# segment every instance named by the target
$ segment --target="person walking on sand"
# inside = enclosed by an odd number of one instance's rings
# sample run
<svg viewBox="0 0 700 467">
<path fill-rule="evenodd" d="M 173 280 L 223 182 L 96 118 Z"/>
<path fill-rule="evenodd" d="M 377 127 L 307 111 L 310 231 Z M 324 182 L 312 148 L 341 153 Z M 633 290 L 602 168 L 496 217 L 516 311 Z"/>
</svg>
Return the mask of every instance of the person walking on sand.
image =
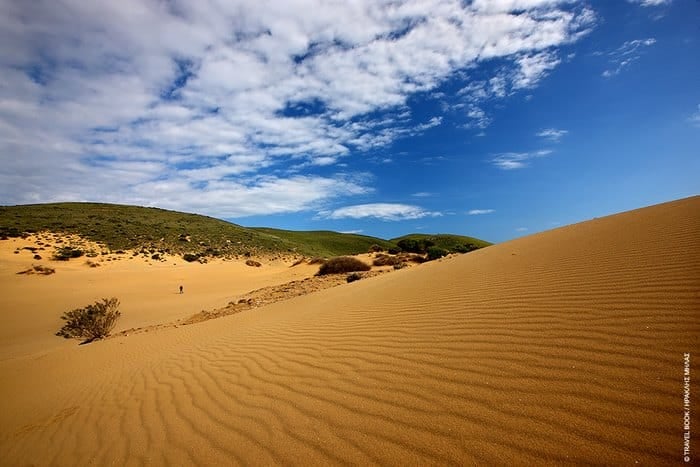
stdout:
<svg viewBox="0 0 700 467">
<path fill-rule="evenodd" d="M 183 294 L 183 287 L 181 284 L 179 287 L 179 293 L 182 294 Z"/>
</svg>

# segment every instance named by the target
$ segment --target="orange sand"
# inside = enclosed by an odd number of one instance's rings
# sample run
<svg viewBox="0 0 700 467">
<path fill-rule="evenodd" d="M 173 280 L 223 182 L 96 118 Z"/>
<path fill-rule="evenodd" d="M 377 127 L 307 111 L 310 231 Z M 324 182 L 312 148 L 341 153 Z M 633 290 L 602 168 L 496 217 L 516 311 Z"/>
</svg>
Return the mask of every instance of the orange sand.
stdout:
<svg viewBox="0 0 700 467">
<path fill-rule="evenodd" d="M 452 258 L 326 290 L 245 312 L 188 326 L 116 338 L 83 346 L 48 335 L 44 353 L 18 352 L 29 318 L 7 305 L 33 293 L 30 285 L 53 277 L 22 277 L 25 289 L 2 287 L 2 341 L 20 335 L 0 355 L 0 463 L 7 465 L 272 464 L 390 464 L 397 465 L 597 463 L 660 465 L 682 461 L 683 353 L 700 356 L 700 196 L 549 231 Z M 110 293 L 121 297 L 125 307 L 152 300 L 154 315 L 183 297 L 128 297 L 126 289 Z M 45 307 L 67 308 L 55 296 L 34 294 L 32 300 Z M 105 294 L 83 283 L 76 305 Z M 213 277 L 224 272 L 206 264 L 197 270 Z M 192 307 L 206 308 L 208 296 L 203 291 Z M 162 289 L 174 293 L 171 281 L 163 281 Z M 30 315 L 39 320 L 39 307 Z"/>
</svg>

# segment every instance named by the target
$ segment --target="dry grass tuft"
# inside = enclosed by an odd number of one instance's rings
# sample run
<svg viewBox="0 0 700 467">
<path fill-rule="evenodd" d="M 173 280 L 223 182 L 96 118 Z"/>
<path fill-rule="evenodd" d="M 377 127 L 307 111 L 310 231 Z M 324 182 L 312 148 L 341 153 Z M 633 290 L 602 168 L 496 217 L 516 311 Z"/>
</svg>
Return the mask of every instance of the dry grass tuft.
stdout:
<svg viewBox="0 0 700 467">
<path fill-rule="evenodd" d="M 344 256 L 329 259 L 323 264 L 321 266 L 317 275 L 335 274 L 359 271 L 370 271 L 371 266 L 354 257 Z"/>
</svg>

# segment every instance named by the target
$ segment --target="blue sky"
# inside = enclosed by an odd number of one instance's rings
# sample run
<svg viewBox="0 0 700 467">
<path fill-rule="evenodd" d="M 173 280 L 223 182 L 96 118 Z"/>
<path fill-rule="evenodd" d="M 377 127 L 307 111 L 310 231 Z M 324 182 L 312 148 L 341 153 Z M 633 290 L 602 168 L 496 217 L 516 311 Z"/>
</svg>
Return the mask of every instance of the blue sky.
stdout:
<svg viewBox="0 0 700 467">
<path fill-rule="evenodd" d="M 318 0 L 200 2 L 128 0 L 113 2 L 58 1 L 0 2 L 0 205 L 63 201 L 95 201 L 144 205 L 204 214 L 251 226 L 352 231 L 388 238 L 411 232 L 452 232 L 500 241 L 620 211 L 698 194 L 700 182 L 700 2 L 689 0 L 623 0 L 594 2 L 547 0 L 452 0 L 327 2 Z"/>
</svg>

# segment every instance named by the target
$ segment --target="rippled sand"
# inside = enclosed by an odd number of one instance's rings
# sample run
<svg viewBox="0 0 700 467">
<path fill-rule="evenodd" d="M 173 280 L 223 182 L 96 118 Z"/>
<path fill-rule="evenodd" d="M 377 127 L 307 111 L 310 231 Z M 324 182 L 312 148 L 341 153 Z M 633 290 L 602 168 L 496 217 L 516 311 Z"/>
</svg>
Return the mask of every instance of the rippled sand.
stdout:
<svg viewBox="0 0 700 467">
<path fill-rule="evenodd" d="M 389 464 L 400 465 L 592 463 L 665 464 L 682 460 L 682 391 L 683 353 L 700 351 L 700 196 L 552 230 L 460 256 L 344 285 L 241 313 L 192 325 L 112 339 L 85 346 L 67 345 L 41 354 L 0 360 L 0 463 L 5 465 L 272 464 Z"/>
</svg>

